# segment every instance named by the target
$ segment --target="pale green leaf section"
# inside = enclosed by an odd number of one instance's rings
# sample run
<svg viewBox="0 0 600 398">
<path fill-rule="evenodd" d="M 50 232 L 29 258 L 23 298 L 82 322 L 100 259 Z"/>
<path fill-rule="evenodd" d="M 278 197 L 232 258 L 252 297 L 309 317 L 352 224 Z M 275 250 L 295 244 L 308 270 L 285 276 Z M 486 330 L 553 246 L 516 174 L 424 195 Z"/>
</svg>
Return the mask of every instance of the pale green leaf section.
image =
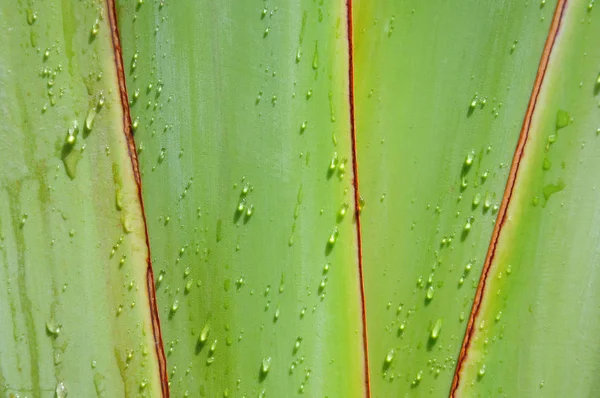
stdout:
<svg viewBox="0 0 600 398">
<path fill-rule="evenodd" d="M 518 172 L 513 194 L 486 285 L 480 315 L 476 318 L 474 340 L 467 354 L 467 359 L 460 377 L 458 396 L 473 397 L 503 396 L 508 397 L 591 397 L 600 395 L 599 361 L 600 300 L 599 245 L 600 199 L 597 172 L 600 168 L 600 108 L 600 65 L 600 9 L 589 7 L 590 1 L 568 1 L 533 116 L 529 137 Z"/>
<path fill-rule="evenodd" d="M 445 396 L 449 391 L 471 307 L 512 158 L 555 5 L 554 1 L 437 1 L 374 1 L 358 0 L 354 3 L 355 35 L 355 92 L 360 190 L 365 202 L 361 218 L 372 389 L 374 397 L 423 396 Z"/>
<path fill-rule="evenodd" d="M 361 311 L 353 194 L 349 113 L 346 10 L 345 1 L 203 1 L 119 2 L 119 27 L 121 32 L 136 141 L 139 150 L 145 202 L 172 396 L 188 396 L 360 397 L 365 393 Z"/>
<path fill-rule="evenodd" d="M 0 294 L 0 396 L 16 397 L 89 397 L 158 396 L 161 390 L 151 322 L 146 281 L 147 255 L 143 219 L 125 136 L 109 28 L 102 1 L 69 1 L 19 2 L 5 1 L 0 6 L 0 39 L 2 46 L 0 57 L 0 143 L 3 153 L 0 163 L 0 278 L 3 283 Z M 74 144 L 67 142 L 70 133 Z"/>
</svg>

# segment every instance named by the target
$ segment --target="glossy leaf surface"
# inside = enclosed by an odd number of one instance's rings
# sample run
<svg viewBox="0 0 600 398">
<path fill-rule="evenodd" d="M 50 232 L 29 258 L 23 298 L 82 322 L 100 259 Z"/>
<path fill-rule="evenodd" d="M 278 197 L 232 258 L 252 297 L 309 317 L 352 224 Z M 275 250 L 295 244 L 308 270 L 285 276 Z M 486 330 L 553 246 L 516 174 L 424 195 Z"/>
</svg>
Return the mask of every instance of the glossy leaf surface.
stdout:
<svg viewBox="0 0 600 398">
<path fill-rule="evenodd" d="M 104 1 L 71 2 L 48 1 L 25 3 L 3 2 L 0 6 L 0 37 L 3 44 L 0 59 L 0 138 L 3 151 L 0 170 L 0 279 L 4 282 L 0 293 L 0 379 L 2 395 L 12 397 L 158 396 L 161 390 L 147 290 L 147 249 L 143 216 L 125 134 L 111 36 Z"/>
<path fill-rule="evenodd" d="M 120 2 L 119 15 L 135 134 L 140 158 L 151 245 L 172 395 L 246 396 L 363 396 L 365 387 L 356 234 L 354 223 L 349 111 L 346 9 L 344 1 L 327 2 L 299 1 L 217 3 L 209 1 L 147 3 Z"/>
</svg>

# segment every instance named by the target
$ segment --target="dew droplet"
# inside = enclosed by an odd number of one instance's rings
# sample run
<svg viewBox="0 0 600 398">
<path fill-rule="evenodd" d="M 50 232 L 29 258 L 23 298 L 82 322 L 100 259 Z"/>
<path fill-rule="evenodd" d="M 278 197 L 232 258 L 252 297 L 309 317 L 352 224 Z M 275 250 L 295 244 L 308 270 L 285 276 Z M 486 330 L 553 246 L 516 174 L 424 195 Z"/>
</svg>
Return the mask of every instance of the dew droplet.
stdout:
<svg viewBox="0 0 600 398">
<path fill-rule="evenodd" d="M 427 301 L 431 301 L 433 299 L 435 291 L 433 286 L 430 285 L 427 290 L 426 293 L 426 299 Z"/>
<path fill-rule="evenodd" d="M 92 26 L 91 32 L 90 32 L 92 37 L 94 37 L 98 34 L 99 28 L 99 19 L 96 19 L 93 25 Z"/>
<path fill-rule="evenodd" d="M 55 337 L 59 335 L 61 330 L 61 325 L 57 323 L 53 320 L 50 320 L 46 322 L 46 329 L 48 333 Z"/>
<path fill-rule="evenodd" d="M 346 214 L 348 209 L 349 209 L 349 204 L 347 203 L 343 203 L 338 213 L 338 217 L 340 220 L 344 218 Z"/>
<path fill-rule="evenodd" d="M 569 113 L 563 110 L 558 110 L 556 116 L 556 130 L 566 127 L 571 121 L 571 117 Z"/>
<path fill-rule="evenodd" d="M 385 363 L 388 367 L 391 364 L 394 359 L 395 355 L 395 353 L 394 349 L 391 349 L 387 354 L 385 358 Z"/>
<path fill-rule="evenodd" d="M 438 318 L 435 323 L 431 331 L 430 336 L 431 340 L 437 340 L 440 334 L 443 322 L 441 318 Z"/>
<path fill-rule="evenodd" d="M 473 151 L 466 155 L 466 157 L 463 166 L 464 169 L 467 170 L 472 166 L 474 160 L 475 154 Z"/>
<path fill-rule="evenodd" d="M 473 197 L 472 207 L 475 208 L 479 205 L 481 201 L 481 197 L 480 193 L 478 193 Z"/>
<path fill-rule="evenodd" d="M 302 337 L 298 337 L 295 342 L 294 345 L 293 353 L 296 354 L 299 349 L 301 345 L 302 339 L 303 341 Z"/>
<path fill-rule="evenodd" d="M 307 121 L 303 121 L 300 128 L 300 132 L 302 135 L 306 129 L 307 125 Z"/>
<path fill-rule="evenodd" d="M 478 371 L 478 376 L 479 378 L 483 377 L 486 371 L 486 366 L 487 365 L 483 364 Z"/>
<path fill-rule="evenodd" d="M 329 246 L 333 246 L 336 242 L 338 238 L 339 234 L 338 229 L 339 228 L 335 227 L 334 228 L 328 239 L 328 244 Z"/>
<path fill-rule="evenodd" d="M 416 387 L 421 381 L 422 380 L 423 372 L 424 371 L 419 371 L 415 377 L 412 382 L 412 385 Z"/>
<path fill-rule="evenodd" d="M 477 94 L 475 94 L 470 103 L 469 106 L 470 111 L 473 111 L 476 107 L 479 99 Z"/>
<path fill-rule="evenodd" d="M 55 391 L 56 398 L 66 398 L 68 394 L 67 388 L 63 382 L 59 382 L 56 386 Z"/>
<path fill-rule="evenodd" d="M 88 111 L 88 113 L 85 120 L 85 127 L 88 132 L 92 130 L 96 114 L 96 110 L 95 107 L 91 107 Z"/>
<path fill-rule="evenodd" d="M 406 322 L 402 322 L 399 326 L 398 328 L 398 332 L 401 333 L 403 333 L 406 327 Z"/>
<path fill-rule="evenodd" d="M 319 65 L 318 45 L 318 42 L 316 42 L 315 45 L 315 52 L 313 57 L 312 66 L 313 70 L 317 70 Z"/>
<path fill-rule="evenodd" d="M 199 336 L 199 341 L 200 343 L 204 343 L 206 342 L 210 332 L 210 324 L 208 323 L 206 323 L 201 332 Z"/>
<path fill-rule="evenodd" d="M 268 373 L 270 369 L 272 360 L 271 357 L 267 357 L 262 360 L 261 369 L 261 374 L 265 377 Z"/>
<path fill-rule="evenodd" d="M 335 152 L 330 162 L 329 168 L 330 172 L 332 172 L 337 168 L 338 164 L 339 161 L 337 152 Z"/>
<path fill-rule="evenodd" d="M 26 11 L 27 17 L 27 22 L 29 25 L 33 25 L 37 19 L 37 13 L 32 10 L 33 9 L 28 8 Z"/>
</svg>

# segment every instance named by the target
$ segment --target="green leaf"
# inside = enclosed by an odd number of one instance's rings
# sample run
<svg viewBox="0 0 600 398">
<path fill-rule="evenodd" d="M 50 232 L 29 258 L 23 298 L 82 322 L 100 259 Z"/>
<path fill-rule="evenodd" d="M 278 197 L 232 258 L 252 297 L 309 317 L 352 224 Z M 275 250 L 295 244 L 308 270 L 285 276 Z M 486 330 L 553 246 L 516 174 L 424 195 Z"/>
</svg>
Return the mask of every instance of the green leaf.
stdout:
<svg viewBox="0 0 600 398">
<path fill-rule="evenodd" d="M 144 194 L 171 389 L 174 396 L 192 395 L 215 396 L 294 396 L 303 392 L 305 396 L 364 396 L 365 378 L 361 302 L 358 268 L 351 155 L 346 8 L 342 1 L 320 5 L 310 0 L 294 2 L 237 2 L 230 7 L 214 1 L 147 3 L 120 2 L 118 8 L 130 98 L 140 159 Z"/>
<path fill-rule="evenodd" d="M 124 129 L 110 30 L 103 2 L 5 2 L 0 5 L 0 36 L 2 44 L 0 59 L 0 138 L 3 151 L 0 172 L 0 278 L 3 282 L 0 299 L 0 382 L 3 396 L 107 396 L 157 396 L 161 390 L 158 361 L 155 347 L 147 281 L 147 249 L 143 216 Z"/>
<path fill-rule="evenodd" d="M 558 30 L 536 104 L 510 202 L 493 255 L 480 306 L 476 314 L 469 348 L 459 376 L 458 396 L 487 396 L 499 394 L 505 396 L 597 396 L 600 392 L 597 373 L 599 344 L 597 335 L 600 325 L 598 259 L 598 216 L 597 171 L 600 167 L 598 129 L 600 125 L 598 76 L 600 60 L 600 50 L 596 42 L 600 34 L 600 22 L 592 3 L 580 0 L 566 2 Z"/>
<path fill-rule="evenodd" d="M 347 397 L 444 396 L 594 396 L 600 393 L 596 375 L 599 321 L 596 176 L 598 171 L 600 29 L 593 0 L 424 2 L 413 0 L 395 2 L 283 0 L 250 2 L 89 0 L 30 2 L 0 5 L 0 142 L 5 153 L 0 165 L 0 279 L 0 384 L 6 396 L 270 396 Z"/>
<path fill-rule="evenodd" d="M 361 218 L 370 367 L 373 397 L 386 397 L 429 393 L 440 397 L 449 391 L 467 322 L 515 147 L 554 8 L 555 2 L 548 2 L 542 7 L 534 2 L 496 2 L 475 0 L 457 3 L 436 1 L 381 2 L 355 1 L 355 91 L 360 192 L 366 203 Z"/>
</svg>

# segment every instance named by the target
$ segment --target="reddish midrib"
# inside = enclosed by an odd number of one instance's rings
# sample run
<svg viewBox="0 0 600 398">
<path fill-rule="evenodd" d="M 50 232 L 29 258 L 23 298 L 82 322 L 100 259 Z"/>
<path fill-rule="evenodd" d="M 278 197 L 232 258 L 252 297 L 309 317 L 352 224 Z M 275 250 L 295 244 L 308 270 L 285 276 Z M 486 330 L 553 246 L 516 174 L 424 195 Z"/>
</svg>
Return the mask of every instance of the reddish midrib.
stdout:
<svg viewBox="0 0 600 398">
<path fill-rule="evenodd" d="M 367 398 L 371 396 L 370 377 L 368 352 L 367 329 L 366 310 L 364 280 L 362 250 L 361 221 L 360 223 L 359 179 L 357 155 L 356 138 L 354 91 L 353 35 L 352 0 L 347 0 L 346 6 L 347 10 L 347 29 L 348 51 L 348 62 L 349 98 L 350 120 L 352 150 L 353 172 L 354 177 L 353 182 L 354 189 L 355 215 L 357 236 L 358 256 L 358 267 L 360 282 L 361 305 L 363 346 L 364 354 L 365 390 Z"/>
<path fill-rule="evenodd" d="M 158 371 L 161 382 L 162 397 L 167 398 L 170 396 L 166 363 L 157 305 L 153 271 L 151 261 L 149 241 L 145 212 L 141 188 L 141 178 L 139 170 L 139 164 L 131 126 L 131 118 L 128 97 L 127 93 L 120 40 L 118 28 L 115 0 L 106 0 L 109 19 L 120 95 L 120 99 L 123 112 L 123 120 L 124 132 L 128 146 L 128 153 L 130 157 L 137 188 L 138 197 L 144 222 L 145 236 L 148 256 L 146 260 L 147 264 L 146 281 L 155 347 L 159 367 Z"/>
<path fill-rule="evenodd" d="M 473 304 L 465 335 L 458 359 L 449 397 L 454 398 L 459 385 L 461 371 L 466 359 L 473 336 L 475 322 L 480 311 L 490 268 L 495 256 L 498 241 L 507 216 L 507 210 L 511 200 L 520 164 L 523 157 L 524 150 L 528 139 L 532 118 L 551 54 L 555 43 L 566 7 L 567 0 L 559 0 L 555 11 L 539 65 L 535 81 L 512 162 L 505 190 L 489 246 Z"/>
</svg>

